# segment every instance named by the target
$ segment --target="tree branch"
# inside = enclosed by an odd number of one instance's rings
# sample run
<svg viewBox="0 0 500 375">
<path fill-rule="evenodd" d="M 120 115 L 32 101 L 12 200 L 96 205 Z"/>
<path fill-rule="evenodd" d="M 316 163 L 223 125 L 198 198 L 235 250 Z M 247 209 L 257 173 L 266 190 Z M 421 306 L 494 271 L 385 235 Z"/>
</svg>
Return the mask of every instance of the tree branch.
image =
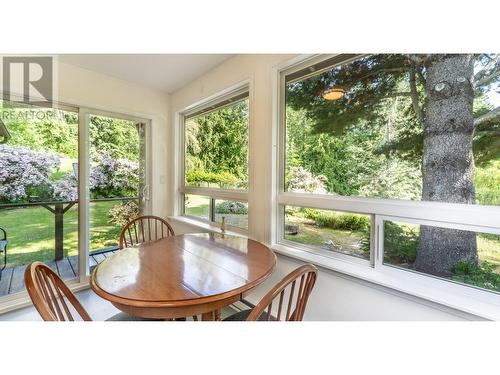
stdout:
<svg viewBox="0 0 500 375">
<path fill-rule="evenodd" d="M 479 117 L 474 120 L 474 126 L 476 129 L 480 126 L 482 126 L 496 121 L 500 121 L 500 107 L 498 107 Z"/>
<path fill-rule="evenodd" d="M 353 85 L 366 79 L 376 74 L 382 73 L 383 72 L 387 73 L 404 72 L 408 70 L 407 68 L 403 67 L 399 67 L 395 68 L 385 68 L 377 69 L 373 70 L 366 74 L 356 79 L 351 82 L 349 82 L 349 86 L 353 86 Z"/>
<path fill-rule="evenodd" d="M 364 94 L 356 96 L 351 99 L 347 102 L 347 106 L 348 105 L 352 104 L 350 103 L 356 100 L 362 103 L 365 102 L 376 101 L 393 98 L 400 97 L 406 97 L 411 96 L 411 92 L 396 92 L 398 93 L 389 94 L 382 96 L 376 96 L 364 95 Z"/>
<path fill-rule="evenodd" d="M 416 85 L 416 75 L 415 68 L 416 67 L 412 66 L 409 73 L 410 74 L 409 81 L 410 86 L 411 98 L 413 106 L 417 119 L 422 126 L 424 122 L 424 116 L 422 110 L 420 106 L 418 93 Z"/>
<path fill-rule="evenodd" d="M 431 55 L 423 55 L 411 54 L 407 54 L 408 59 L 414 64 L 418 66 L 424 66 L 430 59 Z"/>
<path fill-rule="evenodd" d="M 490 58 L 490 61 L 485 65 L 483 69 L 482 69 L 474 75 L 474 86 L 477 87 L 482 86 L 490 82 L 500 75 L 500 53 L 493 58 Z"/>
<path fill-rule="evenodd" d="M 496 78 L 500 76 L 500 66 L 499 69 L 495 71 L 491 74 L 487 76 L 485 76 L 477 81 L 473 82 L 475 87 L 479 87 L 489 83 L 495 79 Z"/>
</svg>

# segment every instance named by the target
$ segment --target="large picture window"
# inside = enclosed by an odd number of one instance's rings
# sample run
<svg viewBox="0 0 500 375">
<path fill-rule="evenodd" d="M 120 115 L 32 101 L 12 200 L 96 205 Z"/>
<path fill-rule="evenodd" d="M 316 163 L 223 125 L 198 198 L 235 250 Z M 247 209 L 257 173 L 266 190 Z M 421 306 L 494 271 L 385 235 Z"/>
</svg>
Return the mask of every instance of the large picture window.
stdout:
<svg viewBox="0 0 500 375">
<path fill-rule="evenodd" d="M 490 54 L 426 55 L 379 54 L 375 55 L 342 55 L 313 58 L 281 72 L 280 103 L 280 168 L 278 199 L 280 205 L 277 242 L 317 246 L 319 254 L 325 250 L 370 259 L 372 267 L 394 266 L 403 273 L 409 270 L 422 274 L 459 282 L 497 292 L 500 279 L 500 224 L 498 220 L 500 213 L 500 156 L 499 152 L 500 102 L 499 56 Z M 370 231 L 369 225 L 379 222 L 381 215 L 388 214 L 401 220 L 380 222 L 385 231 Z M 437 219 L 440 215 L 447 224 L 441 225 Z M 410 218 L 413 224 L 401 224 Z M 370 232 L 378 237 L 370 240 Z"/>
<path fill-rule="evenodd" d="M 220 224 L 224 216 L 225 225 L 238 229 L 248 229 L 248 207 L 247 203 L 248 179 L 248 139 L 249 111 L 248 88 L 245 87 L 201 106 L 183 115 L 183 155 L 184 165 L 182 178 L 183 208 L 184 215 L 211 222 Z"/>
</svg>

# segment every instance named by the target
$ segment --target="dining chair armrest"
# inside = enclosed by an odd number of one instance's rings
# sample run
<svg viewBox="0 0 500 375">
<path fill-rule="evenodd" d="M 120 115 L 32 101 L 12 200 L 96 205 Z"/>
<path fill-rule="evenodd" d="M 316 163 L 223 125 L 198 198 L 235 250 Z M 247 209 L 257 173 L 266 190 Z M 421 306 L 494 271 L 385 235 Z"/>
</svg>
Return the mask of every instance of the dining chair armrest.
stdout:
<svg viewBox="0 0 500 375">
<path fill-rule="evenodd" d="M 3 232 L 3 238 L 0 239 L 4 240 L 7 240 L 7 235 L 6 231 L 2 228 L 0 226 L 0 232 Z"/>
</svg>

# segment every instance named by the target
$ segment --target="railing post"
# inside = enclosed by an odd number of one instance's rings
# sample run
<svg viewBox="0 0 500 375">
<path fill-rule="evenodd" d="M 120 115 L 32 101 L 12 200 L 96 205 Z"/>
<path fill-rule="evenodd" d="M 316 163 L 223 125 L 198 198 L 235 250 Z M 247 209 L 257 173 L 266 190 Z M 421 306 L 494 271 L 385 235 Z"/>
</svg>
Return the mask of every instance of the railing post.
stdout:
<svg viewBox="0 0 500 375">
<path fill-rule="evenodd" d="M 64 256 L 63 241 L 63 234 L 64 216 L 64 212 L 63 203 L 56 203 L 55 206 L 55 213 L 54 211 L 55 217 L 55 261 L 62 260 Z"/>
</svg>

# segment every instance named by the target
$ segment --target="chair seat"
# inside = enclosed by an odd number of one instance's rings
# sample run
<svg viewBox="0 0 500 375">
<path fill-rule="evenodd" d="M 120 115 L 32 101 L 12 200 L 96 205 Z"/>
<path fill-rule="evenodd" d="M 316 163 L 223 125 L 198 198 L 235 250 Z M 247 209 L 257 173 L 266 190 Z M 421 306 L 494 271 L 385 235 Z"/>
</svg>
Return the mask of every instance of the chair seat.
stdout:
<svg viewBox="0 0 500 375">
<path fill-rule="evenodd" d="M 247 310 L 244 310 L 234 314 L 222 320 L 225 321 L 246 321 L 248 317 L 252 311 L 251 309 Z M 258 321 L 267 321 L 267 313 L 265 312 L 260 315 Z M 276 321 L 276 318 L 271 315 L 271 316 L 268 321 Z"/>
<path fill-rule="evenodd" d="M 105 320 L 108 321 L 160 321 L 160 319 L 153 319 L 136 317 L 125 313 L 121 312 Z"/>
<path fill-rule="evenodd" d="M 6 240 L 0 240 L 0 252 L 1 252 L 5 251 L 6 245 L 7 247 L 8 241 Z"/>
</svg>

